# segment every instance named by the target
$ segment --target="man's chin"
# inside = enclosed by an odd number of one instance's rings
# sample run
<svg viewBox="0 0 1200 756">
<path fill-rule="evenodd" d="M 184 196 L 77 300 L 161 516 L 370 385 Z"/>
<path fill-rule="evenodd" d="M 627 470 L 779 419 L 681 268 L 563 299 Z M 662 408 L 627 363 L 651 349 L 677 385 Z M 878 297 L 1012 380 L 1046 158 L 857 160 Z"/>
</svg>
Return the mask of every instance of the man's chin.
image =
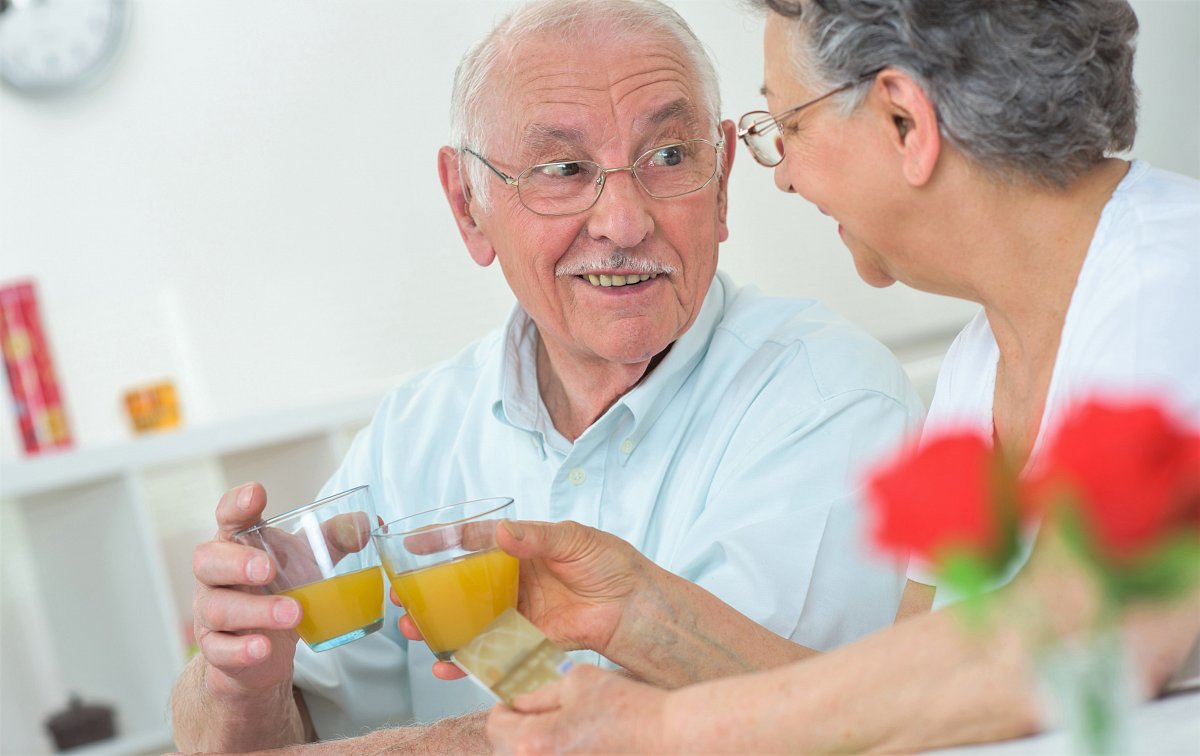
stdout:
<svg viewBox="0 0 1200 756">
<path fill-rule="evenodd" d="M 614 365 L 643 365 L 647 363 L 656 364 L 669 349 L 671 345 L 680 334 L 671 337 L 661 333 L 648 334 L 638 329 L 623 329 L 617 326 L 611 334 L 600 342 L 593 342 L 592 349 L 593 353 L 605 361 Z"/>
</svg>

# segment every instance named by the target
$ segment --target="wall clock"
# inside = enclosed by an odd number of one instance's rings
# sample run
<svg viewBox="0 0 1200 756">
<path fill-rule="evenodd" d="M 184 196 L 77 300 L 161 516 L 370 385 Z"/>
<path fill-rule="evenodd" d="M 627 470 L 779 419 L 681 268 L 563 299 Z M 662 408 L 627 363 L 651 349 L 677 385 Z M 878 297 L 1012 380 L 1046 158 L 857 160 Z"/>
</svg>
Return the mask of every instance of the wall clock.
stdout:
<svg viewBox="0 0 1200 756">
<path fill-rule="evenodd" d="M 127 27 L 128 15 L 128 0 L 0 0 L 0 79 L 19 90 L 32 93 L 64 92 L 92 82 L 105 70 L 119 48 Z"/>
</svg>

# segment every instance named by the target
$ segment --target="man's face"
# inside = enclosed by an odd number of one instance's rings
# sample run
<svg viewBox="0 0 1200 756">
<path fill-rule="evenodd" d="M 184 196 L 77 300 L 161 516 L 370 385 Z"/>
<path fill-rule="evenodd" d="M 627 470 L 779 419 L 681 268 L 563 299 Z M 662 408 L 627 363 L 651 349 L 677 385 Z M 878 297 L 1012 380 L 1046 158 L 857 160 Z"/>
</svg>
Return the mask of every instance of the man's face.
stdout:
<svg viewBox="0 0 1200 756">
<path fill-rule="evenodd" d="M 486 265 L 494 254 L 520 304 L 533 318 L 551 356 L 585 365 L 598 361 L 633 365 L 650 359 L 679 337 L 694 321 L 716 270 L 718 244 L 725 239 L 723 175 L 695 193 L 668 199 L 651 198 L 627 171 L 608 174 L 602 195 L 587 212 L 554 218 L 535 214 L 522 204 L 517 192 L 489 172 L 491 209 L 473 213 L 485 248 L 471 247 L 476 261 Z M 713 117 L 704 112 L 688 61 L 676 44 L 653 40 L 611 40 L 579 45 L 551 32 L 526 41 L 518 49 L 496 95 L 495 127 L 485 158 L 513 177 L 530 165 L 565 160 L 591 160 L 606 168 L 628 165 L 648 149 L 680 140 L 700 138 L 716 141 Z M 596 285 L 587 275 L 623 276 L 649 269 L 662 272 L 652 279 L 619 286 Z"/>
</svg>

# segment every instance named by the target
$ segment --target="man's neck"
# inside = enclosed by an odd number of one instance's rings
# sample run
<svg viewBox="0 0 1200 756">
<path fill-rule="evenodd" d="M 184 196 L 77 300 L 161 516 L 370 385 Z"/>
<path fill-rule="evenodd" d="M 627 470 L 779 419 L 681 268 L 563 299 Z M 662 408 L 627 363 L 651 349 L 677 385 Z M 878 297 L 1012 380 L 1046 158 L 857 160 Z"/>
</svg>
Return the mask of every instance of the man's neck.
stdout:
<svg viewBox="0 0 1200 756">
<path fill-rule="evenodd" d="M 537 348 L 537 378 L 539 393 L 554 426 L 567 440 L 573 442 L 614 404 L 651 372 L 669 350 L 669 346 L 648 360 L 629 364 L 615 363 L 598 359 L 584 362 L 548 350 L 545 342 L 539 334 Z"/>
</svg>

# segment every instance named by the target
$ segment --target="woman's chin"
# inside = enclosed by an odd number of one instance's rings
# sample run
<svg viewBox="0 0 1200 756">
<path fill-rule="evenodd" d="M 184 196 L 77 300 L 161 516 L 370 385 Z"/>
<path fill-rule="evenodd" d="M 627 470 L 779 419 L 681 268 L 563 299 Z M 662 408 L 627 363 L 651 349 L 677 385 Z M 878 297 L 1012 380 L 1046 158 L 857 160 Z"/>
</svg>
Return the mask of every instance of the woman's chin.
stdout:
<svg viewBox="0 0 1200 756">
<path fill-rule="evenodd" d="M 854 248 L 847 237 L 843 234 L 843 240 L 850 252 L 857 272 L 860 278 L 869 285 L 876 288 L 886 288 L 896 283 L 896 279 L 885 271 L 876 263 L 874 254 L 866 255 Z"/>
</svg>

